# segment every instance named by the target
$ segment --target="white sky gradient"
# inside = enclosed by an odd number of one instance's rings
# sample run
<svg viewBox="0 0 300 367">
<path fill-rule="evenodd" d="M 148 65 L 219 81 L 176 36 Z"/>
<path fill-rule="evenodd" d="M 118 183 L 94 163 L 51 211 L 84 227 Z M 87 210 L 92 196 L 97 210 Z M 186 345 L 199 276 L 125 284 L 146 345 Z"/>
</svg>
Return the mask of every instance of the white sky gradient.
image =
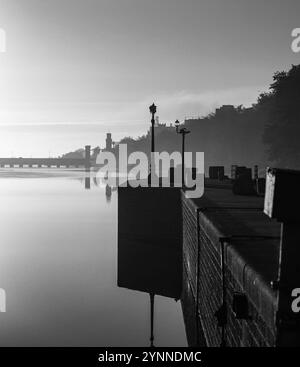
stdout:
<svg viewBox="0 0 300 367">
<path fill-rule="evenodd" d="M 300 26 L 300 2 L 295 0 L 280 1 L 276 0 L 150 0 L 0 0 L 0 28 L 6 31 L 6 53 L 0 53 L 0 156 L 44 156 L 60 154 L 87 145 L 103 145 L 106 132 L 112 131 L 115 141 L 126 135 L 136 136 L 146 132 L 149 125 L 148 107 L 154 100 L 157 105 L 160 121 L 168 123 L 189 116 L 205 115 L 222 104 L 250 105 L 254 103 L 259 93 L 267 89 L 275 71 L 287 69 L 300 62 L 300 54 L 294 54 L 291 50 L 291 30 Z"/>
</svg>

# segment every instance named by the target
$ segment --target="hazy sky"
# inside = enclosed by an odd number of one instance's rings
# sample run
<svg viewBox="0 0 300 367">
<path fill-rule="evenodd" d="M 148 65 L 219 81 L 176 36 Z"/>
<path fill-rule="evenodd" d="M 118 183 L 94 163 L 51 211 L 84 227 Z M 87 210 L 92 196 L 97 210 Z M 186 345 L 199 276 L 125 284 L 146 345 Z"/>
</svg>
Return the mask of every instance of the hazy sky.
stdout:
<svg viewBox="0 0 300 367">
<path fill-rule="evenodd" d="M 228 103 L 249 105 L 254 102 L 259 93 L 267 88 L 275 71 L 289 68 L 292 63 L 300 64 L 300 54 L 294 54 L 291 50 L 291 30 L 300 26 L 300 1 L 294 0 L 142 0 L 0 0 L 0 27 L 6 31 L 7 53 L 0 53 L 0 156 L 58 154 L 90 143 L 94 145 L 103 144 L 104 132 L 111 131 L 116 140 L 125 135 L 135 135 L 145 132 L 149 124 L 148 106 L 155 100 L 161 122 L 169 122 L 189 116 L 206 114 L 219 105 Z"/>
</svg>

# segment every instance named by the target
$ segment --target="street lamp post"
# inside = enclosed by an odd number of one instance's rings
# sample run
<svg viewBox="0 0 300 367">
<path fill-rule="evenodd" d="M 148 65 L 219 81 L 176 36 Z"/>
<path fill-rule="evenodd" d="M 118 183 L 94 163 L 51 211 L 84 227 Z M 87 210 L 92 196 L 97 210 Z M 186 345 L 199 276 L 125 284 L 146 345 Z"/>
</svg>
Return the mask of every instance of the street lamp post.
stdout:
<svg viewBox="0 0 300 367">
<path fill-rule="evenodd" d="M 185 128 L 184 127 L 179 129 L 180 124 L 178 120 L 175 121 L 176 131 L 177 133 L 182 135 L 182 150 L 181 155 L 182 153 L 182 187 L 184 190 L 185 184 L 185 179 L 184 175 L 185 171 L 185 161 L 184 157 L 185 149 L 185 135 L 189 134 L 191 132 Z"/>
<path fill-rule="evenodd" d="M 149 107 L 150 112 L 152 116 L 151 121 L 151 153 L 154 153 L 155 149 L 154 136 L 154 132 L 155 116 L 154 118 L 156 111 L 156 107 L 154 103 Z"/>
<path fill-rule="evenodd" d="M 154 103 L 149 107 L 149 108 L 151 115 L 151 146 L 150 169 L 150 173 L 148 177 L 148 183 L 152 184 L 151 183 L 151 177 L 152 173 L 153 175 L 155 174 L 154 159 L 155 145 L 154 138 L 155 140 L 154 134 L 155 116 L 156 111 L 156 107 Z"/>
</svg>

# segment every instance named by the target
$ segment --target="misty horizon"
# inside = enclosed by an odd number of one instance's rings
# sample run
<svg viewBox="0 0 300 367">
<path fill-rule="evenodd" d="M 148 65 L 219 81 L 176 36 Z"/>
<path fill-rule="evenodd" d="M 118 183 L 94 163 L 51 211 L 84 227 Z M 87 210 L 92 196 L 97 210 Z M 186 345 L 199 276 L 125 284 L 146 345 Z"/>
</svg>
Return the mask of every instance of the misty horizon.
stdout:
<svg viewBox="0 0 300 367">
<path fill-rule="evenodd" d="M 205 116 L 224 104 L 251 106 L 261 92 L 268 90 L 274 72 L 289 69 L 291 65 L 299 62 L 299 56 L 291 50 L 291 31 L 297 24 L 300 5 L 296 0 L 288 0 L 283 8 L 280 1 L 259 2 L 255 1 L 186 1 L 168 0 L 151 2 L 131 0 L 124 1 L 88 0 L 40 2 L 36 0 L 0 0 L 0 27 L 6 33 L 6 52 L 0 54 L 0 102 L 0 156 L 22 155 L 49 156 L 49 151 L 56 155 L 80 148 L 86 144 L 101 146 L 104 142 L 104 133 L 111 132 L 116 135 L 116 141 L 125 136 L 136 137 L 146 133 L 150 125 L 148 107 L 154 100 L 158 107 L 158 115 L 162 123 L 173 123 L 177 118 L 181 121 L 190 116 Z M 86 131 L 83 137 L 77 124 L 85 124 Z M 74 128 L 72 133 L 69 120 Z M 53 132 L 48 126 L 53 126 Z"/>
</svg>

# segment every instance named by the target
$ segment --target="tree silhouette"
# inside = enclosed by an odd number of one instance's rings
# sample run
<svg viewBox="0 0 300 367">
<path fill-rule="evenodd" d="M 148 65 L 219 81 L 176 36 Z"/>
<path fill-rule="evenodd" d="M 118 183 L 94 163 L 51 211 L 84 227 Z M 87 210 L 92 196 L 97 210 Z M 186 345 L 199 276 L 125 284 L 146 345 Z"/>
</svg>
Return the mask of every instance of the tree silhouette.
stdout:
<svg viewBox="0 0 300 367">
<path fill-rule="evenodd" d="M 273 78 L 274 82 L 270 85 L 270 92 L 261 95 L 258 101 L 258 107 L 268 111 L 267 123 L 264 132 L 263 139 L 268 148 L 269 158 L 273 164 L 286 168 L 300 168 L 300 151 L 299 147 L 300 129 L 300 65 L 294 66 L 287 72 L 279 72 L 275 73 Z"/>
</svg>

